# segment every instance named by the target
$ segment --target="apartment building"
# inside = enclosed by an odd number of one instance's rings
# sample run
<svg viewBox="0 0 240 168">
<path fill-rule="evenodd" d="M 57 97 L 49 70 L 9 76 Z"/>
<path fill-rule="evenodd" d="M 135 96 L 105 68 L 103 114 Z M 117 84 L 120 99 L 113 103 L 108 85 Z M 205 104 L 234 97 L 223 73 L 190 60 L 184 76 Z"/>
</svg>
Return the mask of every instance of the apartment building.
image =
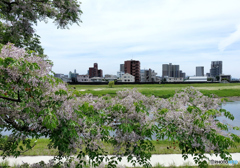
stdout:
<svg viewBox="0 0 240 168">
<path fill-rule="evenodd" d="M 132 75 L 135 77 L 135 82 L 140 82 L 140 62 L 136 60 L 128 60 L 124 62 L 124 72 Z"/>
<path fill-rule="evenodd" d="M 98 69 L 98 64 L 96 63 L 94 63 L 94 67 L 89 67 L 89 72 L 88 70 L 89 75 L 88 73 L 89 77 L 89 78 L 96 77 L 103 77 L 103 73 L 101 69 Z"/>
</svg>

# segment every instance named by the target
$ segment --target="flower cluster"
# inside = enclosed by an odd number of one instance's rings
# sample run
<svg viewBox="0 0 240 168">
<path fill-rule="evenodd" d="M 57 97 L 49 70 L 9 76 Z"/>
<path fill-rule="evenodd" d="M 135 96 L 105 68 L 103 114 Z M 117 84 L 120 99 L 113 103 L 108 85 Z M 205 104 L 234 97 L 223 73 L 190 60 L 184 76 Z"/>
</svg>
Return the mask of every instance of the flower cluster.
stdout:
<svg viewBox="0 0 240 168">
<path fill-rule="evenodd" d="M 216 120 L 217 116 L 224 115 L 232 120 L 234 118 L 230 113 L 219 108 L 220 100 L 216 98 L 204 96 L 202 93 L 191 87 L 178 91 L 172 98 L 166 99 L 161 99 L 153 96 L 149 97 L 143 95 L 135 89 L 118 91 L 115 97 L 106 96 L 98 97 L 88 94 L 76 97 L 63 82 L 49 75 L 52 66 L 51 62 L 40 56 L 25 52 L 23 49 L 16 48 L 13 44 L 8 44 L 2 48 L 0 55 L 0 130 L 11 130 L 12 134 L 8 138 L 7 142 L 3 147 L 3 156 L 13 155 L 17 156 L 24 151 L 19 141 L 29 149 L 33 146 L 28 138 L 38 138 L 42 136 L 49 137 L 50 141 L 49 147 L 59 149 L 58 158 L 65 157 L 76 154 L 79 161 L 79 167 L 83 163 L 85 155 L 88 155 L 91 160 L 93 165 L 98 165 L 103 162 L 104 157 L 113 168 L 116 161 L 104 156 L 107 154 L 103 146 L 103 142 L 113 144 L 115 155 L 119 161 L 122 156 L 127 156 L 128 160 L 134 163 L 135 161 L 147 167 L 150 163 L 148 162 L 151 156 L 150 151 L 155 150 L 151 141 L 153 134 L 159 139 L 167 138 L 173 141 L 177 141 L 185 159 L 188 154 L 196 155 L 195 161 L 200 164 L 204 164 L 204 153 L 213 151 L 215 154 L 219 154 L 224 159 L 228 159 L 226 150 L 229 146 L 234 145 L 234 141 L 240 141 L 240 138 L 233 134 L 229 135 L 232 137 L 223 136 L 221 130 L 226 130 L 228 126 Z M 79 153 L 77 149 L 81 149 Z"/>
</svg>

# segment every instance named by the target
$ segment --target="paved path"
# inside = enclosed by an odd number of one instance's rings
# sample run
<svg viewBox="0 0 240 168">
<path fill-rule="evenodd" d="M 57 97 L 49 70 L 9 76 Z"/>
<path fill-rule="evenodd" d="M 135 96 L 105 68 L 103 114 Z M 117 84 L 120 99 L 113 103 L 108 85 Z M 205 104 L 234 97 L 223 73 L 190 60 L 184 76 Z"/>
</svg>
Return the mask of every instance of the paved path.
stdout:
<svg viewBox="0 0 240 168">
<path fill-rule="evenodd" d="M 184 161 L 181 154 L 168 154 L 164 155 L 152 155 L 151 159 L 151 163 L 153 166 L 159 163 L 160 164 L 166 166 L 175 165 L 175 166 L 194 165 L 193 157 L 191 156 L 186 160 Z M 22 156 L 20 157 L 16 158 L 10 157 L 5 159 L 8 160 L 10 166 L 13 166 L 17 164 L 29 163 L 30 164 L 37 163 L 41 161 L 44 161 L 46 164 L 51 158 L 52 160 L 53 156 Z M 239 162 L 240 164 L 240 153 L 233 153 L 232 155 L 232 159 Z M 132 166 L 131 163 L 128 163 L 126 157 L 124 157 L 122 161 L 119 164 L 123 166 Z M 219 157 L 207 155 L 205 156 L 209 156 L 210 160 L 214 160 L 221 161 L 220 157 Z M 0 158 L 0 162 L 4 161 L 3 160 L 1 156 Z"/>
</svg>

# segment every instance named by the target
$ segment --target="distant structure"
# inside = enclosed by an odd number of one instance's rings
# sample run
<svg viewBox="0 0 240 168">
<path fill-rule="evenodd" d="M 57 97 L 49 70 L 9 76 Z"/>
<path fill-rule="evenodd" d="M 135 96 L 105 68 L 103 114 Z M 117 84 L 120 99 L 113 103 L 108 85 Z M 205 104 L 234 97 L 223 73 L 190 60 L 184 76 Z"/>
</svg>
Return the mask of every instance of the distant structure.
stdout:
<svg viewBox="0 0 240 168">
<path fill-rule="evenodd" d="M 73 74 L 70 70 L 69 74 L 69 78 L 74 82 L 77 82 L 77 75 L 78 75 L 80 74 L 76 73 L 76 69 L 75 69 Z"/>
<path fill-rule="evenodd" d="M 65 74 L 56 73 L 55 72 L 54 77 L 60 78 L 65 76 L 63 75 Z"/>
<path fill-rule="evenodd" d="M 120 64 L 120 72 L 124 72 L 124 64 Z"/>
<path fill-rule="evenodd" d="M 222 73 L 222 61 L 212 61 L 211 63 L 210 76 L 213 77 L 220 76 Z"/>
<path fill-rule="evenodd" d="M 123 74 L 124 75 L 125 74 L 123 70 L 123 73 L 122 71 L 118 71 L 120 72 L 117 72 L 117 78 L 121 78 Z"/>
<path fill-rule="evenodd" d="M 188 77 L 190 78 L 184 81 L 186 82 L 207 82 L 207 76 L 195 76 L 193 77 Z"/>
<path fill-rule="evenodd" d="M 117 72 L 117 78 L 121 79 L 119 78 L 123 77 L 121 76 L 125 74 L 124 69 L 124 64 L 120 64 L 120 71 Z"/>
<path fill-rule="evenodd" d="M 65 82 L 72 82 L 72 79 L 68 78 L 68 75 L 61 74 L 59 73 L 55 73 L 54 76 L 55 77 L 60 79 L 64 81 Z"/>
<path fill-rule="evenodd" d="M 135 82 L 135 76 L 132 75 L 128 73 L 124 73 L 126 74 L 122 75 L 121 79 L 123 83 L 124 82 Z"/>
<path fill-rule="evenodd" d="M 105 73 L 105 78 L 104 76 L 105 81 L 117 81 L 117 76 L 116 75 L 106 74 Z"/>
<path fill-rule="evenodd" d="M 180 70 L 180 69 L 179 65 L 172 65 L 172 63 L 168 63 L 170 64 L 162 64 L 162 78 L 167 77 L 183 78 L 185 78 L 186 74 Z"/>
<path fill-rule="evenodd" d="M 226 75 L 222 74 L 218 77 L 220 77 L 219 80 L 220 82 L 225 81 L 226 81 L 230 82 L 232 79 L 231 75 Z"/>
<path fill-rule="evenodd" d="M 204 76 L 204 66 L 197 66 L 196 69 L 196 76 Z"/>
<path fill-rule="evenodd" d="M 151 69 L 147 70 L 140 70 L 141 83 L 142 82 L 156 82 L 157 81 L 156 78 L 157 73 L 153 70 Z"/>
<path fill-rule="evenodd" d="M 89 72 L 88 70 L 89 78 L 96 77 L 103 77 L 103 73 L 101 69 L 98 69 L 98 64 L 96 63 L 94 63 L 94 67 L 89 67 Z"/>
<path fill-rule="evenodd" d="M 135 77 L 135 82 L 140 82 L 140 62 L 136 60 L 128 60 L 124 62 L 124 72 L 132 75 Z"/>
<path fill-rule="evenodd" d="M 77 75 L 77 82 L 91 82 L 90 78 L 89 80 L 89 75 Z"/>
</svg>

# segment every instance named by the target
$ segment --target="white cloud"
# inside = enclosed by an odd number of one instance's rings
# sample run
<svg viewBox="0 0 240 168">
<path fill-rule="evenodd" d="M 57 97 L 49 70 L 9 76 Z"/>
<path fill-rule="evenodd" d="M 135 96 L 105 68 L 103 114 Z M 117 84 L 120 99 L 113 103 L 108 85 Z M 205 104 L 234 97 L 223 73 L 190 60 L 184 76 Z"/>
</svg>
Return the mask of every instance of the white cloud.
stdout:
<svg viewBox="0 0 240 168">
<path fill-rule="evenodd" d="M 37 32 L 41 37 L 41 41 L 46 53 L 54 62 L 54 71 L 66 74 L 76 68 L 78 72 L 85 73 L 94 62 L 98 62 L 104 74 L 115 74 L 119 69 L 119 65 L 128 59 L 139 59 L 141 62 L 141 68 L 151 68 L 158 72 L 161 76 L 162 63 L 167 63 L 180 64 L 181 69 L 188 74 L 195 74 L 195 66 L 202 65 L 209 71 L 211 61 L 218 60 L 222 60 L 223 64 L 224 74 L 231 66 L 229 60 L 234 60 L 239 53 L 238 47 L 223 53 L 219 52 L 218 47 L 219 41 L 233 32 L 234 25 L 238 25 L 240 16 L 239 10 L 240 4 L 240 0 L 193 0 L 147 0 L 130 1 L 128 0 L 81 0 L 82 3 L 81 8 L 83 14 L 81 18 L 83 22 L 79 26 L 75 25 L 69 27 L 71 30 L 63 30 L 57 29 L 55 25 L 50 23 L 46 24 L 40 23 L 36 28 Z M 225 48 L 235 40 L 237 35 L 235 33 L 233 40 L 226 40 L 221 44 L 221 48 Z M 231 76 L 240 76 L 234 70 Z"/>
<path fill-rule="evenodd" d="M 228 37 L 223 39 L 224 40 L 221 40 L 218 46 L 218 47 L 220 51 L 224 51 L 227 47 L 236 42 L 240 40 L 240 25 L 238 25 L 237 28 L 237 30 L 229 35 Z"/>
</svg>

